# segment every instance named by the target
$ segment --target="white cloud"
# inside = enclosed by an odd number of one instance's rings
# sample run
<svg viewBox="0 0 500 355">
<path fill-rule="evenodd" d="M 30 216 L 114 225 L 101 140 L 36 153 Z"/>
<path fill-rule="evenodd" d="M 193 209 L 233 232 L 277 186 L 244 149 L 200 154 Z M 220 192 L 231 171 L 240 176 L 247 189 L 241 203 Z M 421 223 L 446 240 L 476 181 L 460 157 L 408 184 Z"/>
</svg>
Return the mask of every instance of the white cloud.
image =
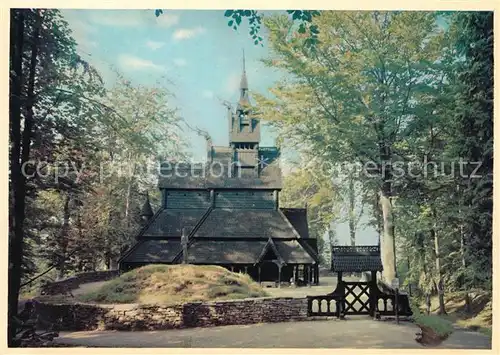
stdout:
<svg viewBox="0 0 500 355">
<path fill-rule="evenodd" d="M 140 70 L 165 70 L 165 67 L 154 63 L 152 61 L 140 58 L 127 54 L 123 54 L 118 57 L 119 64 L 123 69 Z"/>
<path fill-rule="evenodd" d="M 205 90 L 202 92 L 202 96 L 205 98 L 212 99 L 214 96 L 214 92 L 209 90 Z"/>
<path fill-rule="evenodd" d="M 189 39 L 201 34 L 202 34 L 206 31 L 204 27 L 199 26 L 199 27 L 187 29 L 188 28 L 180 29 L 176 30 L 173 35 L 173 39 L 178 40 Z"/>
<path fill-rule="evenodd" d="M 176 25 L 179 21 L 179 15 L 177 15 L 170 13 L 165 13 L 164 11 L 164 13 L 157 17 L 156 20 L 157 25 L 161 26 L 162 27 L 170 27 Z"/>
<path fill-rule="evenodd" d="M 186 66 L 187 65 L 187 61 L 185 59 L 181 58 L 175 58 L 173 61 L 175 65 L 179 67 L 184 66 Z"/>
<path fill-rule="evenodd" d="M 146 42 L 146 46 L 153 50 L 156 50 L 164 46 L 166 44 L 163 42 L 161 42 L 149 40 Z"/>
</svg>

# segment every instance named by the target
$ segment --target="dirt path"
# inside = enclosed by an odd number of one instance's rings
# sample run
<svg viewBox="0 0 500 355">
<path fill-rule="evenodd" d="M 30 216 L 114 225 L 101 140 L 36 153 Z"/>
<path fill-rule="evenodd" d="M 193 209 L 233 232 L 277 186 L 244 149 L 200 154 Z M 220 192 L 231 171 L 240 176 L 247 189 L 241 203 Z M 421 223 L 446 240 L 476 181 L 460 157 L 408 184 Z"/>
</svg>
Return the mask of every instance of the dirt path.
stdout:
<svg viewBox="0 0 500 355">
<path fill-rule="evenodd" d="M 348 320 L 315 321 L 216 327 L 175 330 L 135 332 L 105 331 L 77 332 L 61 333 L 57 343 L 94 347 L 187 347 L 228 348 L 232 347 L 241 348 L 417 348 L 423 348 L 414 340 L 417 327 L 410 323 L 402 323 L 398 325 L 391 322 L 379 322 L 368 319 L 352 319 Z M 439 348 L 472 349 L 491 349 L 491 338 L 478 333 L 457 330 Z"/>
</svg>

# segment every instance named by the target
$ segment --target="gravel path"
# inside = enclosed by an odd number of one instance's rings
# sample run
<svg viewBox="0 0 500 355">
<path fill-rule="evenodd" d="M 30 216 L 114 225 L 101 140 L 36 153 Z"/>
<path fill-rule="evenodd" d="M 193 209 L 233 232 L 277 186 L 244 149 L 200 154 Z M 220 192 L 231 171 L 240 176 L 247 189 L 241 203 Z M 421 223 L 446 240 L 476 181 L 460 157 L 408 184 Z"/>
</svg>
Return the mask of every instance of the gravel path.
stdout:
<svg viewBox="0 0 500 355">
<path fill-rule="evenodd" d="M 357 319 L 297 322 L 202 328 L 175 330 L 134 332 L 114 331 L 63 332 L 57 340 L 58 343 L 93 347 L 151 347 L 236 348 L 418 348 L 423 347 L 414 340 L 418 328 L 410 323 L 379 322 L 364 318 Z M 441 344 L 439 348 L 466 349 L 491 349 L 491 339 L 479 333 L 456 330 L 445 342 Z"/>
</svg>

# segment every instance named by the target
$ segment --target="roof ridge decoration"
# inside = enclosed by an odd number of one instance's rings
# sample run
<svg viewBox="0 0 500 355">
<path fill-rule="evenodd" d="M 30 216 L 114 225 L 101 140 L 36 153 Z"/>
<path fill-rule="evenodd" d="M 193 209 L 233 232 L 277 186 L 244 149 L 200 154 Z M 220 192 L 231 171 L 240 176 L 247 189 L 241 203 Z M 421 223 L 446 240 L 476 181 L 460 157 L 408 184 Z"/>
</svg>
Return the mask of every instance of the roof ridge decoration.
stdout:
<svg viewBox="0 0 500 355">
<path fill-rule="evenodd" d="M 278 259 L 278 260 L 282 265 L 286 265 L 286 263 L 281 255 L 278 250 L 272 238 L 270 237 L 269 237 L 267 242 L 257 260 L 255 264 L 254 265 L 262 261 L 263 258 L 269 249 L 270 247 L 273 251 Z"/>
</svg>

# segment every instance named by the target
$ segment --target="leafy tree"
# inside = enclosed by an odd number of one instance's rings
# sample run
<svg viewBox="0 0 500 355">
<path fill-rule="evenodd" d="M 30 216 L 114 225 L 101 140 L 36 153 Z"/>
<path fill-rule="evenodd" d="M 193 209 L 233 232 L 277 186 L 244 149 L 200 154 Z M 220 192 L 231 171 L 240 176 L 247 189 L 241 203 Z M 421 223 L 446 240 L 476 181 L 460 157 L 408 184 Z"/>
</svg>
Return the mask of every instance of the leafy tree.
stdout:
<svg viewBox="0 0 500 355">
<path fill-rule="evenodd" d="M 465 178 L 459 175 L 457 183 L 464 196 L 461 202 L 461 229 L 463 252 L 463 277 L 460 281 L 461 287 L 467 289 L 478 287 L 491 288 L 492 272 L 492 235 L 493 183 L 493 12 L 464 12 L 456 16 L 458 39 L 456 46 L 457 54 L 464 59 L 456 63 L 455 71 L 457 76 L 454 99 L 456 104 L 452 113 L 456 124 L 452 126 L 454 135 L 451 144 L 458 156 L 468 163 L 464 168 Z"/>
<path fill-rule="evenodd" d="M 339 197 L 331 179 L 319 171 L 319 167 L 308 166 L 304 168 L 300 168 L 284 178 L 284 187 L 280 195 L 280 205 L 284 207 L 295 208 L 307 208 L 308 224 L 310 235 L 318 241 L 319 254 L 323 257 L 323 263 L 328 266 L 331 260 L 324 255 L 329 255 L 331 240 L 325 242 L 324 238 L 325 232 L 332 233 L 331 228 L 332 221 L 339 215 Z"/>
<path fill-rule="evenodd" d="M 286 122 L 317 154 L 333 162 L 358 162 L 367 166 L 373 178 L 371 183 L 378 190 L 383 219 L 383 237 L 381 242 L 385 278 L 390 281 L 395 275 L 394 236 L 394 220 L 392 210 L 394 172 L 392 164 L 397 157 L 397 146 L 424 115 L 420 98 L 433 92 L 442 79 L 439 61 L 443 55 L 442 50 L 445 46 L 444 32 L 437 26 L 435 13 L 413 12 L 323 12 L 312 20 L 319 30 L 319 42 L 313 51 L 304 44 L 308 34 L 289 36 L 289 30 L 294 24 L 284 16 L 269 17 L 264 22 L 270 33 L 270 44 L 275 56 L 265 61 L 267 65 L 285 70 L 295 76 L 291 82 L 278 84 L 272 91 L 275 99 L 260 98 L 258 105 L 270 119 Z"/>
<path fill-rule="evenodd" d="M 10 157 L 9 272 L 9 319 L 17 313 L 18 296 L 23 272 L 23 264 L 28 265 L 24 248 L 28 244 L 24 234 L 33 235 L 26 232 L 27 201 L 36 197 L 35 186 L 37 182 L 28 163 L 37 154 L 50 157 L 50 152 L 39 150 L 41 141 L 53 142 L 52 149 L 58 139 L 59 115 L 54 112 L 63 106 L 70 111 L 76 109 L 74 97 L 79 94 L 66 95 L 62 89 L 76 85 L 88 85 L 89 80 L 73 81 L 83 75 L 92 76 L 93 72 L 76 54 L 74 41 L 68 36 L 69 30 L 57 10 L 24 9 L 11 11 L 10 66 Z M 9 341 L 13 339 L 14 327 L 9 323 Z"/>
<path fill-rule="evenodd" d="M 141 168 L 146 161 L 151 164 L 162 158 L 182 155 L 184 145 L 180 137 L 179 119 L 167 102 L 170 95 L 167 90 L 133 86 L 124 80 L 107 94 L 98 72 L 80 58 L 76 51 L 76 44 L 66 23 L 58 10 L 24 9 L 11 11 L 10 96 L 9 291 L 9 319 L 16 315 L 20 286 L 31 284 L 25 280 L 42 266 L 54 266 L 60 278 L 72 272 L 98 268 L 101 263 L 107 264 L 118 256 L 131 232 L 138 227 L 138 211 L 143 198 L 140 192 L 153 184 L 157 170 Z M 101 176 L 99 168 L 116 162 L 125 163 L 133 167 L 129 175 Z M 9 321 L 9 339 L 13 339 L 15 325 Z"/>
</svg>

